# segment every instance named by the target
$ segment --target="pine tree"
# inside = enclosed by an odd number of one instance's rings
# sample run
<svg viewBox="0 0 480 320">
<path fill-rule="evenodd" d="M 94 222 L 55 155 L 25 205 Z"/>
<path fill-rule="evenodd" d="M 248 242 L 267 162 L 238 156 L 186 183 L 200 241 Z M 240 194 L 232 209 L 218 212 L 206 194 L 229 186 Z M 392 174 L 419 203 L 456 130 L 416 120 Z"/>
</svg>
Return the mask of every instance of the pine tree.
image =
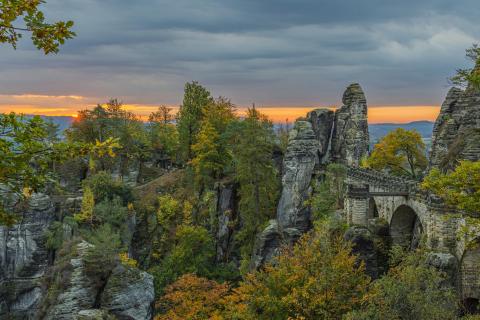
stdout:
<svg viewBox="0 0 480 320">
<path fill-rule="evenodd" d="M 264 226 L 267 221 L 275 215 L 275 205 L 278 197 L 279 183 L 277 176 L 277 171 L 274 165 L 272 158 L 274 143 L 274 137 L 273 126 L 267 117 L 258 112 L 255 108 L 248 109 L 247 116 L 238 129 L 233 146 L 236 179 L 240 185 L 239 192 L 240 197 L 239 208 L 242 224 L 242 228 L 237 237 L 241 244 L 241 252 L 243 260 L 243 271 L 245 271 L 248 264 L 256 235 Z"/>
<path fill-rule="evenodd" d="M 178 113 L 178 125 L 180 149 L 183 160 L 188 160 L 192 158 L 192 147 L 196 142 L 196 136 L 199 130 L 203 116 L 203 108 L 213 101 L 209 91 L 196 82 L 194 81 L 185 85 L 183 102 Z"/>
</svg>

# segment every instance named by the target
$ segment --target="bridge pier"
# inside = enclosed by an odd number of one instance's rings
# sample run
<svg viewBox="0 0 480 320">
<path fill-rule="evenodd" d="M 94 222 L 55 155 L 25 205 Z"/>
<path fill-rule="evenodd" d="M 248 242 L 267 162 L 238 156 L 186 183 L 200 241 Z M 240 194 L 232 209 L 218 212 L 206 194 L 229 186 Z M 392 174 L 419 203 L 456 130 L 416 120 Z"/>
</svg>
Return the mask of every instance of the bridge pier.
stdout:
<svg viewBox="0 0 480 320">
<path fill-rule="evenodd" d="M 369 201 L 368 190 L 368 185 L 359 186 L 347 185 L 347 195 L 344 201 L 344 206 L 346 215 L 346 219 L 348 223 L 354 225 L 367 226 L 368 222 Z"/>
</svg>

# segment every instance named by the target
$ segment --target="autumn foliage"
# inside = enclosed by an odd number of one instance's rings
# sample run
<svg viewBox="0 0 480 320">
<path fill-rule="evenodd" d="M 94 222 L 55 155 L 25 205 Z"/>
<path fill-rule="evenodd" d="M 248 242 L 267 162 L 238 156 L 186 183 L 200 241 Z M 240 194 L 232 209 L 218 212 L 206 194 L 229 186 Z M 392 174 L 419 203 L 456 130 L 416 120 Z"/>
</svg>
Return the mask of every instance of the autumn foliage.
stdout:
<svg viewBox="0 0 480 320">
<path fill-rule="evenodd" d="M 174 320 L 193 319 L 197 320 L 204 319 L 222 319 L 218 314 L 221 307 L 222 299 L 228 292 L 229 288 L 227 284 L 219 284 L 214 281 L 199 277 L 193 274 L 185 274 L 174 283 L 168 286 L 165 291 L 165 295 L 159 300 L 156 306 L 159 310 L 165 310 L 165 312 L 155 317 L 155 320 Z"/>
</svg>

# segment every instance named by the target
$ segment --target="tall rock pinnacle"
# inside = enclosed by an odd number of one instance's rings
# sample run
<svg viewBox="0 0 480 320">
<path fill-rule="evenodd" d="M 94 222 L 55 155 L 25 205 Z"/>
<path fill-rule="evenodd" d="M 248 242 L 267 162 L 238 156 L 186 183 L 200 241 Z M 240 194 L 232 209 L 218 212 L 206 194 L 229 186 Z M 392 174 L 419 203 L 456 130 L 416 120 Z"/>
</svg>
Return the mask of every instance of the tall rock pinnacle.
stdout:
<svg viewBox="0 0 480 320">
<path fill-rule="evenodd" d="M 331 161 L 344 164 L 348 166 L 358 166 L 362 158 L 368 154 L 369 146 L 369 137 L 367 115 L 367 104 L 365 96 L 362 89 L 358 83 L 354 83 L 347 88 L 343 95 L 343 106 L 335 112 L 335 116 L 334 127 L 331 144 Z"/>
</svg>

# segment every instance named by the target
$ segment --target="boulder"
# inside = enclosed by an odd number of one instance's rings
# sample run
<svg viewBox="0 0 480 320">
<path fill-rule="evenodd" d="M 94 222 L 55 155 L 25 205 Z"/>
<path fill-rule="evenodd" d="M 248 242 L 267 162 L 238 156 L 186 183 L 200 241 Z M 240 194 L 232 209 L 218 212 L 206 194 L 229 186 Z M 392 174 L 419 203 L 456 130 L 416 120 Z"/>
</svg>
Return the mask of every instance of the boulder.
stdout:
<svg viewBox="0 0 480 320">
<path fill-rule="evenodd" d="M 135 268 L 124 266 L 120 264 L 115 267 L 109 278 L 101 296 L 101 308 L 106 310 L 120 320 L 149 320 L 152 316 L 152 305 L 155 296 L 154 291 L 153 276 L 145 272 Z"/>
<path fill-rule="evenodd" d="M 268 226 L 257 236 L 249 268 L 251 270 L 257 269 L 269 262 L 274 263 L 275 256 L 277 256 L 282 245 L 291 245 L 299 239 L 302 233 L 298 229 L 290 228 L 280 229 L 277 220 L 270 220 Z"/>
</svg>

